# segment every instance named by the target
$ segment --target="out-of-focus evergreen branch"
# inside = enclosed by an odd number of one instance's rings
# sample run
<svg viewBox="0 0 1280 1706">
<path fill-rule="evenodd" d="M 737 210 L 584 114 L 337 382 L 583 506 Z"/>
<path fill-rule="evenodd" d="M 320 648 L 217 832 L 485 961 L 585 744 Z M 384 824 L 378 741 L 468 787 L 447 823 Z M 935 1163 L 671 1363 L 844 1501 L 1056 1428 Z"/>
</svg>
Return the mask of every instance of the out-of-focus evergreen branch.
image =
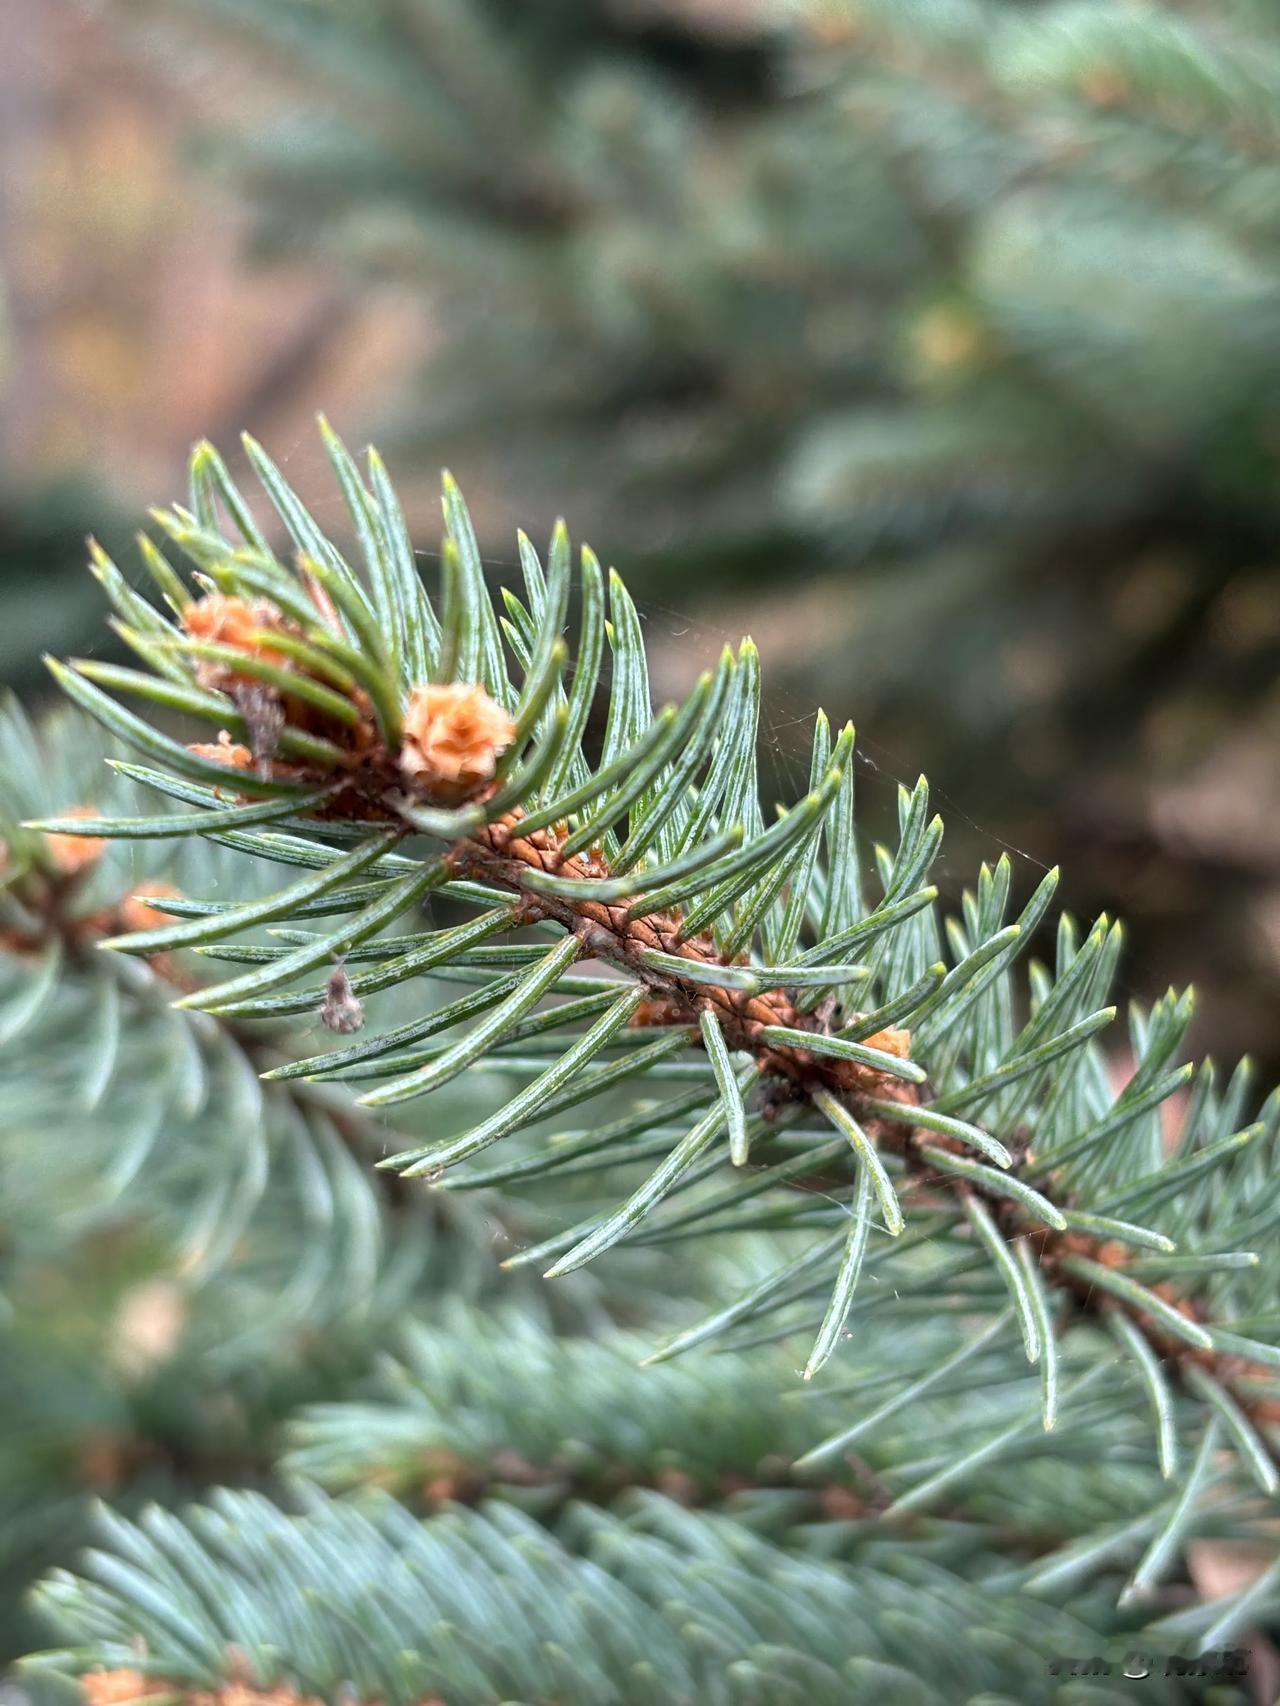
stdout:
<svg viewBox="0 0 1280 1706">
<path fill-rule="evenodd" d="M 42 1588 L 41 1605 L 74 1646 L 27 1662 L 23 1679 L 41 1706 L 55 1698 L 59 1673 L 112 1666 L 86 1682 L 92 1706 L 161 1687 L 186 1702 L 194 1691 L 238 1685 L 256 1706 L 255 1691 L 283 1687 L 277 1706 L 291 1706 L 299 1692 L 326 1698 L 341 1687 L 356 1701 L 411 1706 L 430 1700 L 553 1699 L 569 1706 L 711 1702 L 736 1706 L 768 1700 L 858 1706 L 891 1698 L 925 1703 L 979 1699 L 992 1687 L 1025 1702 L 1116 1701 L 1129 1696 L 1102 1680 L 1081 1695 L 1068 1680 L 1071 1653 L 1119 1652 L 1132 1631 L 1087 1595 L 1061 1610 L 1012 1590 L 988 1595 L 930 1557 L 869 1553 L 857 1562 L 788 1549 L 766 1523 L 684 1510 L 653 1494 L 636 1497 L 618 1513 L 573 1506 L 552 1533 L 504 1505 L 455 1509 L 421 1524 L 384 1496 L 331 1504 L 304 1486 L 294 1515 L 250 1494 L 222 1493 L 181 1521 L 155 1510 L 135 1525 L 104 1516 L 104 1548 L 89 1557 L 87 1579 L 58 1574 Z M 1180 1701 L 1180 1685 L 1157 1675 L 1147 1686 L 1153 1700 Z"/>
</svg>

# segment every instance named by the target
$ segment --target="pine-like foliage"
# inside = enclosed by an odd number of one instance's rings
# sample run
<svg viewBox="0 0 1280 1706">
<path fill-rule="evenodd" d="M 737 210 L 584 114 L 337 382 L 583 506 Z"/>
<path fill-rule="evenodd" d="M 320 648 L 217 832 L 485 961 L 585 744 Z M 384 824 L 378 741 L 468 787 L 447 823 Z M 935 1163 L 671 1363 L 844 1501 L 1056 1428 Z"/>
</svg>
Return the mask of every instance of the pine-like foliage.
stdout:
<svg viewBox="0 0 1280 1706">
<path fill-rule="evenodd" d="M 19 1591 L 48 1560 L 68 1557 L 83 1538 L 91 1493 L 136 1501 L 189 1494 L 211 1478 L 258 1480 L 269 1471 L 276 1429 L 300 1401 L 339 1394 L 367 1369 L 371 1349 L 389 1340 L 411 1302 L 448 1284 L 462 1297 L 493 1283 L 486 1217 L 384 1189 L 371 1169 L 382 1137 L 345 1095 L 302 1084 L 263 1087 L 257 1073 L 289 1056 L 290 1040 L 277 1028 L 248 1032 L 169 1005 L 192 978 L 174 958 L 134 959 L 95 951 L 109 930 L 159 919 L 171 894 L 222 888 L 244 896 L 262 887 L 258 864 L 208 840 L 130 844 L 42 835 L 21 828 L 21 819 L 69 806 L 137 810 L 142 790 L 105 770 L 101 732 L 83 716 L 62 712 L 37 731 L 13 703 L 0 716 L 0 1066 L 6 1087 L 0 1117 L 0 1340 L 5 1396 L 0 1448 L 0 1651 L 37 1635 L 18 1615 Z"/>
<path fill-rule="evenodd" d="M 1031 1701 L 1046 1698 L 1047 1655 L 1095 1642 L 1098 1625 L 1010 1592 L 994 1602 L 923 1556 L 899 1571 L 849 1570 L 838 1557 L 797 1556 L 727 1515 L 690 1513 L 655 1496 L 635 1496 L 619 1514 L 578 1507 L 554 1534 L 506 1506 L 461 1510 L 422 1524 L 385 1496 L 342 1505 L 304 1496 L 302 1513 L 288 1516 L 261 1497 L 221 1493 L 211 1506 L 190 1512 L 185 1528 L 156 1510 L 140 1525 L 106 1524 L 114 1554 L 98 1555 L 99 1586 L 55 1578 L 41 1592 L 42 1603 L 73 1637 L 130 1662 L 114 1631 L 144 1631 L 155 1671 L 214 1688 L 225 1674 L 228 1642 L 242 1643 L 247 1611 L 257 1637 L 241 1671 L 252 1687 L 262 1669 L 283 1671 L 319 1698 L 333 1699 L 341 1686 L 397 1706 L 428 1700 L 558 1702 L 565 1706 L 771 1705 L 872 1706 L 874 1702 Z M 1119 1702 L 1132 1696 L 1105 1684 L 1057 1693 L 1062 1701 Z M 1159 1702 L 1195 1697 L 1161 1678 L 1149 1688 Z M 131 1693 L 142 1693 L 146 1675 L 132 1671 Z"/>
<path fill-rule="evenodd" d="M 161 602 L 144 599 L 100 551 L 94 566 L 140 668 L 84 659 L 51 665 L 70 698 L 143 760 L 111 760 L 124 792 L 108 795 L 79 721 L 42 744 L 15 711 L 5 729 L 5 1036 L 20 1088 L 0 1122 L 0 1155 L 30 1201 L 18 1224 L 62 1247 L 128 1202 L 136 1223 L 208 1274 L 191 1378 L 229 1382 L 291 1341 L 305 1406 L 257 1467 L 273 1499 L 218 1496 L 208 1511 L 111 1522 L 87 1579 L 56 1576 L 38 1600 L 73 1646 L 35 1674 L 144 1671 L 166 1690 L 248 1685 L 393 1701 L 822 1699 L 1089 1698 L 1051 1676 L 1052 1659 L 1141 1637 L 1160 1651 L 1218 1645 L 1277 1605 L 1280 1564 L 1221 1601 L 1177 1611 L 1159 1595 L 1189 1536 L 1265 1537 L 1276 1491 L 1275 1160 L 1280 1101 L 1180 1062 L 1188 996 L 1129 1011 L 1133 1071 L 1118 1085 L 1106 1052 L 1119 930 L 1048 927 L 1052 874 L 1011 918 L 1011 867 L 984 868 L 952 913 L 927 880 L 943 836 L 923 782 L 902 793 L 897 845 L 865 849 L 855 826 L 853 733 L 815 720 L 809 792 L 765 814 L 756 777 L 759 657 L 746 641 L 672 706 L 651 708 L 642 630 L 623 582 L 557 525 L 544 560 L 521 535 L 522 585 L 493 602 L 462 497 L 446 475 L 439 598 L 428 595 L 381 460 L 361 468 L 324 429 L 354 549 L 325 534 L 258 444 L 245 448 L 290 548 L 282 554 L 211 446 L 196 449 L 188 504 L 155 514 L 174 550 L 144 549 Z M 447 1207 L 474 1189 L 501 1231 L 508 1271 L 641 1264 L 556 1323 L 557 1283 L 495 1302 L 487 1230 Z M 642 1289 L 684 1278 L 686 1325 L 655 1345 Z M 75 1080 L 85 1121 L 69 1162 L 40 1138 Z M 336 1376 L 314 1354 L 354 1309 L 354 1352 Z M 127 852 L 181 847 L 159 890 Z M 329 1503 L 314 1484 L 398 1493 Z M 205 1460 L 186 1484 L 231 1479 Z"/>
<path fill-rule="evenodd" d="M 1277 731 L 1275 368 L 1280 351 L 1280 24 L 1258 0 L 1068 0 L 1031 6 L 1012 0 L 826 0 L 750 8 L 745 38 L 679 36 L 684 55 L 653 51 L 652 26 L 693 7 L 459 0 L 189 1 L 144 12 L 184 17 L 239 63 L 271 66 L 275 90 L 222 150 L 261 215 L 261 242 L 326 257 L 422 295 L 441 334 L 397 416 L 407 434 L 484 469 L 500 441 L 504 487 L 521 470 L 528 503 L 572 491 L 578 518 L 626 553 L 646 594 L 739 597 L 745 582 L 827 574 L 821 620 L 791 663 L 834 702 L 856 682 L 858 712 L 881 739 L 943 773 L 979 820 L 1017 826 L 1019 844 L 1059 845 L 1064 821 L 1081 840 L 1074 882 L 1095 895 L 1161 881 L 1174 923 L 1151 926 L 1163 965 L 1175 965 L 1190 921 L 1205 974 L 1249 993 L 1261 1047 L 1276 1029 L 1275 968 L 1251 919 L 1259 875 L 1211 811 L 1153 832 L 1136 781 L 1181 776 L 1254 713 Z M 1184 903 L 1184 860 L 1204 902 Z"/>
</svg>

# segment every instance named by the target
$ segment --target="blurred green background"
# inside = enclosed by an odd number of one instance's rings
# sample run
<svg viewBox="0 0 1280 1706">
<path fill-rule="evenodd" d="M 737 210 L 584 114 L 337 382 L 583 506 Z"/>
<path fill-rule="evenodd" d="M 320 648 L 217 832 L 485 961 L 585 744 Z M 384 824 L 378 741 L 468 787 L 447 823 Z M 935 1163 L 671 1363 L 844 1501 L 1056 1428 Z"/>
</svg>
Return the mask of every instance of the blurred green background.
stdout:
<svg viewBox="0 0 1280 1706">
<path fill-rule="evenodd" d="M 129 539 L 148 503 L 176 495 L 189 442 L 206 433 L 230 454 L 242 426 L 267 442 L 305 494 L 332 503 L 311 420 L 322 407 L 351 443 L 376 438 L 408 496 L 425 550 L 437 537 L 436 471 L 446 461 L 463 482 L 494 559 L 510 560 L 516 523 L 541 536 L 557 512 L 627 573 L 648 622 L 656 690 L 675 689 L 724 638 L 753 632 L 778 695 L 768 713 L 778 767 L 793 768 L 815 703 L 859 724 L 867 807 L 891 810 L 894 779 L 930 774 L 950 825 L 944 879 L 1011 845 L 1024 887 L 1060 858 L 1073 911 L 1116 910 L 1132 924 L 1129 984 L 1147 994 L 1193 977 L 1202 989 L 1201 1044 L 1280 1067 L 1280 19 L 1270 1 L 980 0 L 9 0 L 0 112 L 7 166 L 0 192 L 0 673 L 30 696 L 43 693 L 38 652 L 104 644 L 80 540 L 90 526 L 135 570 Z"/>
</svg>

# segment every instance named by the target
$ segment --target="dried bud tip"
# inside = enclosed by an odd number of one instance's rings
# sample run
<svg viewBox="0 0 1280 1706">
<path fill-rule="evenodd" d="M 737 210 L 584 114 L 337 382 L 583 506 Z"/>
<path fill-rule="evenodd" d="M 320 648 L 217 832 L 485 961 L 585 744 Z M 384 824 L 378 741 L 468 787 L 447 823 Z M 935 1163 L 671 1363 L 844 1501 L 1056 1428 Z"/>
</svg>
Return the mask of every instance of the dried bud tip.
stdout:
<svg viewBox="0 0 1280 1706">
<path fill-rule="evenodd" d="M 325 998 L 320 1009 L 321 1022 L 328 1029 L 339 1034 L 351 1034 L 361 1029 L 364 1023 L 364 1009 L 353 988 L 344 966 L 340 963 L 333 971 L 328 981 Z"/>
</svg>

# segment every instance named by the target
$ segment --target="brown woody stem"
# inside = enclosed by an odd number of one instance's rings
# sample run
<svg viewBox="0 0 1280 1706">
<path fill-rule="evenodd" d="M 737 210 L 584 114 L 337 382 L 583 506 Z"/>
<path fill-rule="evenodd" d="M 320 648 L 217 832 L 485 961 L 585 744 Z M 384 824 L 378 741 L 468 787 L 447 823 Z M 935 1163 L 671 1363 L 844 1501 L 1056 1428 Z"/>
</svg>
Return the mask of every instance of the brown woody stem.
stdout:
<svg viewBox="0 0 1280 1706">
<path fill-rule="evenodd" d="M 865 1065 L 761 1040 L 764 1027 L 780 1026 L 829 1035 L 829 1023 L 822 1014 L 799 1011 L 781 989 L 754 994 L 654 968 L 639 956 L 652 948 L 705 966 L 725 963 L 709 936 L 681 939 L 678 916 L 657 913 L 631 919 L 625 905 L 535 894 L 524 880 L 529 869 L 585 880 L 610 876 L 602 861 L 587 854 L 561 859 L 557 834 L 545 829 L 522 838 L 516 813 L 457 844 L 450 855 L 458 869 L 522 896 L 530 919 L 551 918 L 582 938 L 584 954 L 620 967 L 651 989 L 665 1024 L 689 1024 L 691 1046 L 701 1046 L 697 1015 L 709 1003 L 714 1009 L 730 1048 L 753 1054 L 762 1076 L 780 1085 L 783 1101 L 805 1103 L 818 1088 L 840 1095 L 876 1142 L 900 1156 L 917 1183 L 960 1199 L 968 1192 L 981 1198 L 1006 1239 L 1030 1237 L 1037 1243 L 1040 1269 L 1087 1314 L 1124 1313 L 1179 1378 L 1191 1364 L 1203 1368 L 1228 1390 L 1255 1425 L 1280 1424 L 1280 1399 L 1260 1397 L 1246 1389 L 1251 1382 L 1273 1380 L 1271 1371 L 1242 1357 L 1188 1344 L 1138 1304 L 1099 1289 L 1072 1266 L 1075 1258 L 1122 1271 L 1129 1259 L 1122 1245 L 1086 1234 L 1034 1224 L 1024 1208 L 976 1181 L 942 1173 L 921 1154 L 922 1145 L 961 1150 L 956 1141 L 903 1121 L 889 1121 L 865 1109 L 865 1101 L 894 1101 L 907 1108 L 921 1101 L 917 1087 Z M 1163 1282 L 1149 1289 L 1192 1323 L 1204 1325 L 1207 1319 L 1196 1303 Z"/>
</svg>

